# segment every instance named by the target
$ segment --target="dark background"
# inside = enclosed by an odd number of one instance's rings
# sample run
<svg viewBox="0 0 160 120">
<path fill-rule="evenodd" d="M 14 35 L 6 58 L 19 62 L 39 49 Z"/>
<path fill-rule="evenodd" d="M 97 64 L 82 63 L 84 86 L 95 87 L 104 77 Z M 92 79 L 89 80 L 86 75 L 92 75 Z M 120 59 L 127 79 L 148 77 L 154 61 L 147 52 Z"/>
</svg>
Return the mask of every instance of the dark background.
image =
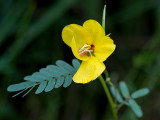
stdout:
<svg viewBox="0 0 160 120">
<path fill-rule="evenodd" d="M 69 47 L 62 42 L 61 33 L 63 27 L 69 24 L 74 23 L 82 25 L 87 19 L 93 19 L 101 23 L 102 13 L 104 5 L 106 5 L 106 34 L 111 33 L 110 37 L 113 39 L 117 47 L 115 51 L 105 62 L 107 69 L 109 72 L 112 81 L 117 85 L 119 81 L 124 80 L 128 85 L 131 92 L 144 87 L 148 87 L 151 91 L 150 94 L 137 101 L 142 107 L 145 116 L 139 120 L 160 120 L 160 39 L 160 0 L 78 0 L 0 0 L 0 120 L 112 120 L 112 114 L 106 97 L 102 87 L 98 79 L 85 85 L 72 83 L 68 88 L 62 88 L 55 89 L 48 93 L 44 92 L 38 95 L 34 95 L 35 89 L 25 97 L 23 99 L 21 95 L 14 98 L 11 97 L 14 93 L 7 93 L 7 87 L 11 84 L 19 83 L 23 81 L 23 77 L 29 75 L 43 67 L 50 64 L 54 64 L 57 59 L 66 60 L 69 64 L 74 57 Z M 119 113 L 119 117 L 122 120 L 138 120 L 129 108 L 123 107 Z"/>
</svg>

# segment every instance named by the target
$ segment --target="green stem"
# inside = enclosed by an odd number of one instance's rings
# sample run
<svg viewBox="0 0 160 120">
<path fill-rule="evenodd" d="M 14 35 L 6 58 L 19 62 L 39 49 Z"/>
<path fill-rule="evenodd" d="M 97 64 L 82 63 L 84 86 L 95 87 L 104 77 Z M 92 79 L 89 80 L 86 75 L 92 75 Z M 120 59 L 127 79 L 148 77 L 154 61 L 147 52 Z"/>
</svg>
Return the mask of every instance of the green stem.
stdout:
<svg viewBox="0 0 160 120">
<path fill-rule="evenodd" d="M 126 99 L 122 102 L 122 103 L 117 106 L 116 111 L 118 112 L 119 109 L 127 102 L 132 98 L 130 97 Z"/>
<path fill-rule="evenodd" d="M 106 84 L 102 76 L 101 75 L 98 77 L 103 87 L 105 92 L 110 104 L 112 112 L 114 119 L 114 120 L 118 120 L 118 118 L 116 110 L 112 99 Z"/>
</svg>

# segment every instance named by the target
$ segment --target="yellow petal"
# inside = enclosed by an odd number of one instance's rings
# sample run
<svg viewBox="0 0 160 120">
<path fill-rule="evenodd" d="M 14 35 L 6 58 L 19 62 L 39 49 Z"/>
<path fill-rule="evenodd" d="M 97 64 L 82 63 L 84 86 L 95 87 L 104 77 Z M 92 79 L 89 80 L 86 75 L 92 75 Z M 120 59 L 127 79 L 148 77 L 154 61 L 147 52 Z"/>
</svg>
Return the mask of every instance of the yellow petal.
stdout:
<svg viewBox="0 0 160 120">
<path fill-rule="evenodd" d="M 78 51 L 79 47 L 78 49 L 77 45 L 75 41 L 75 38 L 74 37 L 72 38 L 71 47 L 72 51 L 74 55 L 77 59 L 85 61 L 89 59 L 89 56 L 85 55 L 79 55 L 79 49 Z"/>
<path fill-rule="evenodd" d="M 80 67 L 76 73 L 73 77 L 73 81 L 77 83 L 87 83 L 95 79 L 102 74 L 102 73 L 105 69 L 105 67 L 104 63 L 99 61 L 97 58 L 92 56 L 89 60 L 85 61 L 83 61 Z"/>
<path fill-rule="evenodd" d="M 116 47 L 114 43 L 113 44 L 113 40 L 109 37 L 106 36 L 104 37 L 103 38 L 98 40 L 99 41 L 95 41 L 93 44 L 95 45 L 94 53 L 97 58 L 102 62 L 104 61 L 112 54 Z"/>
<path fill-rule="evenodd" d="M 75 40 L 75 42 L 78 48 L 80 48 L 85 44 L 87 43 L 90 44 L 92 43 L 92 38 L 88 32 L 87 31 L 87 30 L 82 27 L 82 26 L 74 24 L 71 24 L 65 27 L 64 28 L 62 31 L 62 38 L 63 40 L 67 45 L 71 47 L 71 43 L 73 36 Z"/>
<path fill-rule="evenodd" d="M 96 21 L 94 20 L 89 20 L 85 22 L 84 21 L 83 27 L 89 32 L 92 37 L 93 41 L 96 41 L 105 36 L 105 32 L 101 25 Z"/>
</svg>

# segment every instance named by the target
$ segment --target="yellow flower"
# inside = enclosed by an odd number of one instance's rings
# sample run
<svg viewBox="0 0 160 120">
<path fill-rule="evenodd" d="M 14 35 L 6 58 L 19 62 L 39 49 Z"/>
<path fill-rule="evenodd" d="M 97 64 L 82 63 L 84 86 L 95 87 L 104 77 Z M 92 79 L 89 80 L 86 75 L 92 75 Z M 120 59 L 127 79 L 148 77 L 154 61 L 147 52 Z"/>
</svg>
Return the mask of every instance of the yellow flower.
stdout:
<svg viewBox="0 0 160 120">
<path fill-rule="evenodd" d="M 71 48 L 74 55 L 77 59 L 82 60 L 81 66 L 73 77 L 73 81 L 77 83 L 87 83 L 95 79 L 100 75 L 101 75 L 104 70 L 105 70 L 105 66 L 103 62 L 104 61 L 112 54 L 115 49 L 115 44 L 114 44 L 112 39 L 104 34 L 106 33 L 105 32 L 101 25 L 96 21 L 94 20 L 87 20 L 89 21 L 84 22 L 83 26 L 82 26 L 75 24 L 71 24 L 65 27 L 64 28 L 62 32 L 62 37 L 64 42 Z"/>
</svg>

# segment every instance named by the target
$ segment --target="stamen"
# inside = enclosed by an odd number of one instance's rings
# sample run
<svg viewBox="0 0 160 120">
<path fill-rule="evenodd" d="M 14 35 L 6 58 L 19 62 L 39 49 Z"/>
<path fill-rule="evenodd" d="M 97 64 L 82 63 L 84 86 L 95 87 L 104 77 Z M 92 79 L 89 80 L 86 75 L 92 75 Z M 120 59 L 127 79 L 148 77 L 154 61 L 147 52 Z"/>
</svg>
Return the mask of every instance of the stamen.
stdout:
<svg viewBox="0 0 160 120">
<path fill-rule="evenodd" d="M 85 44 L 80 50 L 79 48 L 79 52 L 80 52 L 86 49 L 90 49 L 92 47 L 89 45 Z"/>
<path fill-rule="evenodd" d="M 86 44 L 81 48 L 77 50 L 79 50 L 79 55 L 88 55 L 86 56 L 92 55 L 93 52 L 94 54 L 94 45 L 90 45 Z"/>
<path fill-rule="evenodd" d="M 94 51 L 92 50 L 85 50 L 81 52 L 80 51 L 79 55 L 83 55 L 84 53 L 88 53 L 89 51 L 89 53 Z"/>
</svg>

